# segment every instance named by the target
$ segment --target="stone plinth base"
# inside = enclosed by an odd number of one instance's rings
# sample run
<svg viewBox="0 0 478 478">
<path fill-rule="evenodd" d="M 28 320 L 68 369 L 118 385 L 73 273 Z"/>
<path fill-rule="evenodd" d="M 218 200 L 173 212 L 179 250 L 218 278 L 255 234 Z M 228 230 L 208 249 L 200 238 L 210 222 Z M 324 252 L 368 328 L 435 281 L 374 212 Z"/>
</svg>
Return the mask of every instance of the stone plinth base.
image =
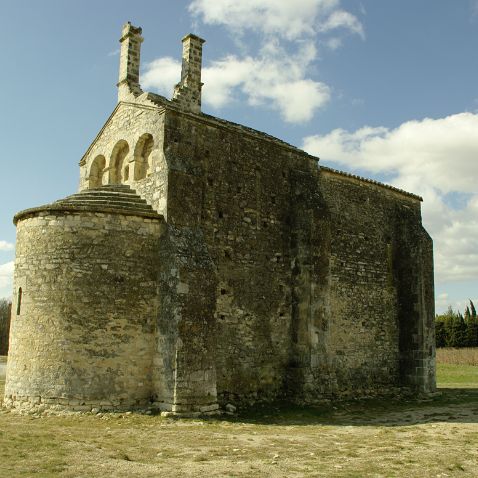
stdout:
<svg viewBox="0 0 478 478">
<path fill-rule="evenodd" d="M 223 413 L 218 404 L 214 403 L 200 406 L 179 406 L 175 405 L 167 407 L 163 404 L 140 401 L 120 402 L 112 402 L 105 400 L 88 400 L 48 397 L 33 397 L 23 396 L 19 397 L 5 396 L 3 403 L 4 408 L 21 413 L 66 412 L 100 413 L 105 412 L 143 412 L 151 414 L 160 412 L 161 416 L 182 418 L 219 415 Z"/>
</svg>

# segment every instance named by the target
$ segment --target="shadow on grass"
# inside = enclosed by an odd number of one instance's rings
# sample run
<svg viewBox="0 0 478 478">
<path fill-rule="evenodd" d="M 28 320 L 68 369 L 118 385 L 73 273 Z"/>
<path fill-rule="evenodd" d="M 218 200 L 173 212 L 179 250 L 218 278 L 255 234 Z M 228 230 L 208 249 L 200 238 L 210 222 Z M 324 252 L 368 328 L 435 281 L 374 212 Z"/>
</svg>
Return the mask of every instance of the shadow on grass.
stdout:
<svg viewBox="0 0 478 478">
<path fill-rule="evenodd" d="M 478 389 L 466 388 L 439 388 L 437 395 L 432 398 L 422 399 L 372 399 L 333 403 L 319 406 L 299 406 L 283 402 L 279 402 L 272 405 L 256 406 L 250 409 L 242 411 L 238 416 L 230 417 L 221 417 L 220 420 L 247 424 L 288 426 L 292 425 L 299 426 L 321 425 L 326 426 L 381 426 L 398 427 L 438 422 L 459 423 L 478 423 Z"/>
</svg>

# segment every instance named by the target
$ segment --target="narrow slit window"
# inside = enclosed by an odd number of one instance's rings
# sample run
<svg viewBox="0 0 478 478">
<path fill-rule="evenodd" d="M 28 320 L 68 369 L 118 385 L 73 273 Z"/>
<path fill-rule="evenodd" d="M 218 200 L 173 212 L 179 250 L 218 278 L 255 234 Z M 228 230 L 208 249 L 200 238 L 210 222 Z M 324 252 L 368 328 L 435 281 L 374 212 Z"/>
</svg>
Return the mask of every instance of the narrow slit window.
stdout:
<svg viewBox="0 0 478 478">
<path fill-rule="evenodd" d="M 22 293 L 22 289 L 21 286 L 18 290 L 17 303 L 17 310 L 16 315 L 20 315 L 21 309 Z"/>
</svg>

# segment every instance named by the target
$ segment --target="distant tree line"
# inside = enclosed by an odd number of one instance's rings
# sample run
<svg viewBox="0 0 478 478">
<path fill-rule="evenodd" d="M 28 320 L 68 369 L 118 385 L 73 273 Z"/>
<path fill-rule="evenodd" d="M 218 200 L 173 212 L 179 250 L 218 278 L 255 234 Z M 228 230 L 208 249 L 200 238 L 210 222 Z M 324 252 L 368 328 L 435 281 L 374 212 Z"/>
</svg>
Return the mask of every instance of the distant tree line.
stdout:
<svg viewBox="0 0 478 478">
<path fill-rule="evenodd" d="M 10 322 L 11 312 L 11 302 L 5 299 L 0 299 L 0 355 L 8 355 L 9 337 Z"/>
<path fill-rule="evenodd" d="M 463 314 L 459 311 L 454 311 L 450 305 L 447 312 L 441 315 L 436 315 L 435 323 L 436 343 L 436 347 L 478 347 L 478 321 L 476 309 L 471 299 Z"/>
</svg>

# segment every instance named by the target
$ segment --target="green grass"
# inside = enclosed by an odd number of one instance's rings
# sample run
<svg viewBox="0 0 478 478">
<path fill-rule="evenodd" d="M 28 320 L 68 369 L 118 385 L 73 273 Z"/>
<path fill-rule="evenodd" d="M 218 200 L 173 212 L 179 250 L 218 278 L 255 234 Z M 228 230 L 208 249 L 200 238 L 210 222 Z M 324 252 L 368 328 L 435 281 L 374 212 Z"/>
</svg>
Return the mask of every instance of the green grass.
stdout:
<svg viewBox="0 0 478 478">
<path fill-rule="evenodd" d="M 478 388 L 478 366 L 468 365 L 444 364 L 437 364 L 437 386 L 445 388 Z"/>
</svg>

